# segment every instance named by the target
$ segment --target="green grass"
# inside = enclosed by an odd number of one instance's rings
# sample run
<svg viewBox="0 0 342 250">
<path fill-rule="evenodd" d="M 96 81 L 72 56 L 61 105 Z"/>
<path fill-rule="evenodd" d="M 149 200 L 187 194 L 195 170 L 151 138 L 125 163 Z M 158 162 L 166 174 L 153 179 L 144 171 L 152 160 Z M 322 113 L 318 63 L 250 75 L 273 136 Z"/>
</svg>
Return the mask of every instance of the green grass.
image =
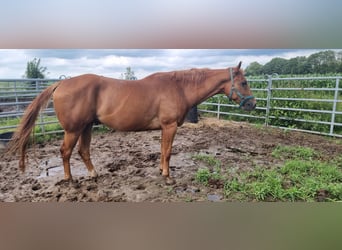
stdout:
<svg viewBox="0 0 342 250">
<path fill-rule="evenodd" d="M 253 127 L 259 130 L 261 130 L 261 131 L 266 129 L 266 125 L 265 127 L 264 123 L 256 123 L 252 124 Z"/>
<path fill-rule="evenodd" d="M 195 178 L 197 182 L 202 183 L 200 184 L 208 185 L 209 179 L 211 178 L 211 174 L 208 168 L 200 168 L 196 173 L 196 174 Z"/>
<path fill-rule="evenodd" d="M 17 126 L 19 124 L 20 120 L 20 118 L 1 118 L 0 121 L 0 128 L 6 126 Z"/>
<path fill-rule="evenodd" d="M 196 172 L 195 179 L 197 182 L 206 185 L 208 185 L 209 181 L 212 180 L 220 180 L 222 179 L 221 162 L 210 155 L 198 154 L 192 157 L 194 158 L 192 159 L 206 163 L 209 167 L 201 168 Z"/>
<path fill-rule="evenodd" d="M 287 159 L 292 158 L 306 160 L 310 160 L 319 155 L 312 149 L 307 147 L 295 146 L 278 146 L 273 150 L 272 155 L 274 157 L 280 159 Z"/>
<path fill-rule="evenodd" d="M 56 117 L 54 116 L 44 116 L 43 120 L 40 120 L 40 117 L 37 118 L 36 124 L 34 130 L 35 134 L 46 132 L 61 130 L 62 129 Z M 20 118 L 3 118 L 1 119 L 0 120 L 0 128 L 2 127 L 9 126 L 13 126 L 13 128 L 3 129 L 1 129 L 1 133 L 2 132 L 14 131 L 16 126 L 20 123 Z M 48 122 L 48 124 L 39 124 L 43 122 Z"/>
<path fill-rule="evenodd" d="M 198 154 L 193 156 L 193 159 L 204 162 L 205 163 L 212 167 L 221 167 L 221 162 L 214 157 L 210 155 L 202 154 Z"/>
<path fill-rule="evenodd" d="M 267 169 L 260 167 L 250 172 L 243 174 L 237 178 L 225 181 L 224 192 L 227 197 L 234 197 L 237 192 L 239 197 L 243 196 L 246 200 L 269 201 L 315 201 L 319 192 L 322 191 L 328 192 L 324 200 L 331 201 L 338 201 L 342 200 L 342 170 L 332 163 L 324 163 L 317 161 L 289 160 L 281 168 Z"/>
<path fill-rule="evenodd" d="M 275 158 L 285 160 L 282 165 L 269 168 L 261 166 L 256 166 L 253 170 L 236 173 L 231 176 L 224 176 L 220 171 L 220 178 L 224 181 L 223 192 L 227 200 L 258 201 L 304 201 L 308 202 L 313 201 L 342 201 L 342 156 L 326 161 L 318 160 L 319 153 L 312 149 L 307 147 L 278 146 L 273 150 L 272 155 Z M 207 185 L 213 174 L 209 169 L 202 168 L 197 171 L 195 179 L 202 184 Z M 220 165 L 213 157 L 209 156 L 195 157 L 207 163 L 211 162 Z M 323 193 L 325 195 L 319 196 Z"/>
</svg>

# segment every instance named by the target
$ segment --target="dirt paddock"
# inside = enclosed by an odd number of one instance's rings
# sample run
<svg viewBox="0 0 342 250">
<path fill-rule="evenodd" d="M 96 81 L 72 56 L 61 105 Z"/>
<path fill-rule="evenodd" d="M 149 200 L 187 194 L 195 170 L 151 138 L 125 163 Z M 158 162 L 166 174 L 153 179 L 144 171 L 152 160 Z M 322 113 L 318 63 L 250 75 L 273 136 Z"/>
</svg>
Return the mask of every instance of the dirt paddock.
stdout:
<svg viewBox="0 0 342 250">
<path fill-rule="evenodd" d="M 327 137 L 296 132 L 287 132 L 283 130 L 259 127 L 249 124 L 205 118 L 197 124 L 186 124 L 179 128 L 174 142 L 170 165 L 171 171 L 171 176 L 175 178 L 177 184 L 170 186 L 165 184 L 159 174 L 160 148 L 161 131 L 93 133 L 91 148 L 92 159 L 99 176 L 95 179 L 88 178 L 86 169 L 75 149 L 71 161 L 74 182 L 70 183 L 59 182 L 63 179 L 63 169 L 59 151 L 61 140 L 41 144 L 29 149 L 26 174 L 21 174 L 18 169 L 18 157 L 13 157 L 6 161 L 2 160 L 0 167 L 0 201 L 130 201 L 134 202 L 143 201 L 223 201 L 231 199 L 224 196 L 221 188 L 215 186 L 205 186 L 196 182 L 195 177 L 197 170 L 205 165 L 192 157 L 197 154 L 206 154 L 214 157 L 222 162 L 222 168 L 226 173 L 230 171 L 241 171 L 260 166 L 269 168 L 280 163 L 278 159 L 271 156 L 272 150 L 278 145 L 309 146 L 322 153 L 323 157 L 331 158 L 336 156 L 342 152 L 342 144 L 334 142 Z"/>
</svg>

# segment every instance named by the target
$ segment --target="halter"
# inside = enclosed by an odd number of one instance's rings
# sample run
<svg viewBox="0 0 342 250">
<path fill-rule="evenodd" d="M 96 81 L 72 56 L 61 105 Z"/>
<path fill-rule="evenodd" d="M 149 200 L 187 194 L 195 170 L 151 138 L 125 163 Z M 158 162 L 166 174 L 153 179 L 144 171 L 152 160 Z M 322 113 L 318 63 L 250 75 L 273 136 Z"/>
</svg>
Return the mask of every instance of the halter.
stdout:
<svg viewBox="0 0 342 250">
<path fill-rule="evenodd" d="M 234 91 L 239 97 L 241 101 L 240 100 L 239 108 L 240 108 L 249 100 L 255 98 L 254 96 L 244 96 L 236 89 L 235 89 L 233 73 L 232 68 L 230 68 L 230 76 L 232 85 L 230 90 L 229 97 L 228 95 L 229 100 L 232 100 L 232 96 Z"/>
</svg>

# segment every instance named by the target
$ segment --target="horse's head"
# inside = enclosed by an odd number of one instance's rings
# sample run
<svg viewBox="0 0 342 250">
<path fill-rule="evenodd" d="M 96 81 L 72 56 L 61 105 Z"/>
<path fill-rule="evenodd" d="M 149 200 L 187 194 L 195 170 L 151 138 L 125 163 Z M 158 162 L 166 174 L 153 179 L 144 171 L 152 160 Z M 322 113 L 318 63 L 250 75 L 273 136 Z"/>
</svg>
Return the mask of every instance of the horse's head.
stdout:
<svg viewBox="0 0 342 250">
<path fill-rule="evenodd" d="M 225 94 L 227 95 L 229 99 L 239 104 L 241 109 L 248 111 L 255 109 L 256 105 L 256 101 L 254 96 L 253 96 L 249 86 L 243 72 L 241 68 L 241 62 L 240 62 L 237 67 L 231 68 L 228 69 L 229 75 L 230 75 L 230 79 L 227 83 L 224 90 Z"/>
</svg>

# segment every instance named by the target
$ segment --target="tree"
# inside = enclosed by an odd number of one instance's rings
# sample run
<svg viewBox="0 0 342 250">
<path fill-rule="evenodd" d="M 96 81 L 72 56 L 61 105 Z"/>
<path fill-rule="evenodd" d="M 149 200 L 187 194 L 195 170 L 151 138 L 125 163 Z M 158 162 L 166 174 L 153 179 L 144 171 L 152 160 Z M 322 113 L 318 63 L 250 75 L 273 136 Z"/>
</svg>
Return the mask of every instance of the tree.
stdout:
<svg viewBox="0 0 342 250">
<path fill-rule="evenodd" d="M 125 73 L 121 74 L 121 78 L 127 80 L 137 80 L 137 76 L 136 78 L 134 71 L 130 68 L 132 67 L 128 67 L 127 66 L 126 71 Z"/>
<path fill-rule="evenodd" d="M 305 74 L 309 73 L 310 69 L 310 65 L 308 65 L 306 58 L 307 57 L 301 56 L 300 57 L 296 57 L 294 58 L 288 59 L 284 69 L 283 68 L 283 73 L 286 74 L 292 74 L 290 75 L 297 74 Z"/>
<path fill-rule="evenodd" d="M 270 75 L 274 73 L 281 74 L 285 74 L 284 70 L 287 66 L 287 60 L 283 58 L 275 57 L 277 58 L 274 58 L 269 62 L 264 65 L 262 69 L 262 73 Z"/>
<path fill-rule="evenodd" d="M 44 74 L 47 69 L 46 67 L 40 66 L 40 64 L 41 60 L 36 58 L 32 59 L 34 60 L 28 62 L 24 77 L 29 78 L 34 78 L 34 79 L 38 78 L 43 79 L 45 78 L 45 74 Z"/>
<path fill-rule="evenodd" d="M 263 66 L 257 62 L 253 62 L 246 68 L 245 73 L 246 71 L 246 76 L 253 75 L 259 75 L 261 74 L 261 70 Z"/>
<path fill-rule="evenodd" d="M 338 73 L 342 73 L 342 51 L 341 51 L 337 53 L 336 56 L 337 64 L 337 68 L 336 70 Z"/>
<path fill-rule="evenodd" d="M 338 67 L 337 62 L 334 51 L 328 50 L 330 51 L 323 51 L 313 54 L 308 57 L 308 61 L 311 65 L 313 74 L 314 73 L 318 73 L 322 74 L 335 72 Z"/>
</svg>

